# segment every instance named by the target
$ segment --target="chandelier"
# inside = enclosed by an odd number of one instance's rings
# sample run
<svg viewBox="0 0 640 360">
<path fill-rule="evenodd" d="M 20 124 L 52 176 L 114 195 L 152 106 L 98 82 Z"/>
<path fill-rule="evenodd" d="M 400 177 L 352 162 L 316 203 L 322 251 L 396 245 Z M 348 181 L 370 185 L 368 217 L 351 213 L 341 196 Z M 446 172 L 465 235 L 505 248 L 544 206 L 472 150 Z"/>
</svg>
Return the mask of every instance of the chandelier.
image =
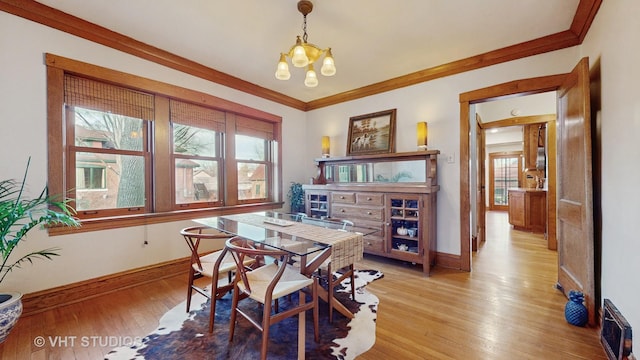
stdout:
<svg viewBox="0 0 640 360">
<path fill-rule="evenodd" d="M 307 42 L 307 23 L 306 18 L 313 8 L 312 2 L 308 0 L 300 0 L 297 5 L 298 10 L 303 16 L 303 37 L 297 36 L 295 45 L 291 47 L 288 53 L 281 53 L 276 72 L 275 77 L 280 80 L 288 80 L 291 76 L 286 58 L 289 57 L 293 66 L 301 68 L 307 67 L 306 75 L 304 83 L 307 87 L 316 87 L 318 84 L 318 78 L 313 65 L 323 54 L 325 55 L 323 61 L 321 69 L 321 74 L 325 76 L 332 76 L 336 73 L 336 69 L 331 51 L 331 48 L 323 49 Z"/>
</svg>

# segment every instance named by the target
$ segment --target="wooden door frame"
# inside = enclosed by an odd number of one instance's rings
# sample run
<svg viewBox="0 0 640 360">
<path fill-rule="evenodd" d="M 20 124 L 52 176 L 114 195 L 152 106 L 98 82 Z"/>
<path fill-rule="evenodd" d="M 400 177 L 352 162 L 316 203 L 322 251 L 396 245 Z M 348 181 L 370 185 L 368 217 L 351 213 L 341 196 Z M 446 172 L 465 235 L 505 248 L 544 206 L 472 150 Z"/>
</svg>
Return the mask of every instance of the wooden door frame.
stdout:
<svg viewBox="0 0 640 360">
<path fill-rule="evenodd" d="M 515 97 L 540 93 L 557 90 L 562 84 L 568 73 L 517 80 L 459 94 L 460 110 L 460 241 L 460 269 L 471 272 L 471 238 L 470 227 L 471 223 L 470 182 L 470 168 L 469 164 L 470 158 L 470 106 L 474 104 L 511 97 Z M 548 196 L 548 218 L 554 218 L 553 224 L 548 223 L 548 233 L 555 237 L 555 208 L 556 204 L 555 173 L 555 158 L 549 157 L 549 169 L 553 169 L 553 173 L 549 170 L 548 193 L 554 196 Z"/>
<path fill-rule="evenodd" d="M 476 112 L 476 153 L 479 155 L 476 161 L 477 174 L 476 179 L 476 206 L 479 210 L 479 214 L 484 214 L 486 211 L 486 203 L 485 190 L 486 186 L 485 179 L 485 168 L 484 164 L 486 141 L 484 131 L 481 131 L 481 117 Z M 472 251 L 478 251 L 479 246 L 486 240 L 486 221 L 485 216 L 476 216 L 476 235 L 474 240 L 472 240 Z"/>
</svg>

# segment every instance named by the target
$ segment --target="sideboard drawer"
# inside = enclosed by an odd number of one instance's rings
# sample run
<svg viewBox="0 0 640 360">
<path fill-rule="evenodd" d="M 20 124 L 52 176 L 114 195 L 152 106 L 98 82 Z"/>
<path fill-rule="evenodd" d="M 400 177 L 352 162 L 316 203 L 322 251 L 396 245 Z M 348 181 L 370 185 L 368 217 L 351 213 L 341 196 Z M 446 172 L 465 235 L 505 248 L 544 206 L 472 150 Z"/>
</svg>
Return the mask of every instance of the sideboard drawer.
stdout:
<svg viewBox="0 0 640 360">
<path fill-rule="evenodd" d="M 356 203 L 360 205 L 375 205 L 380 206 L 384 205 L 384 194 L 376 193 L 357 193 L 356 196 Z"/>
<path fill-rule="evenodd" d="M 380 221 L 384 219 L 384 208 L 366 208 L 350 206 L 345 206 L 338 204 L 332 205 L 332 216 L 335 217 L 345 219 L 362 219 Z"/>
<path fill-rule="evenodd" d="M 379 236 L 371 235 L 366 235 L 363 240 L 363 248 L 365 253 L 377 253 L 377 254 L 385 252 L 384 242 L 384 238 Z"/>
<path fill-rule="evenodd" d="M 331 195 L 331 199 L 332 203 L 353 204 L 355 204 L 355 193 L 349 192 L 332 192 Z"/>
</svg>

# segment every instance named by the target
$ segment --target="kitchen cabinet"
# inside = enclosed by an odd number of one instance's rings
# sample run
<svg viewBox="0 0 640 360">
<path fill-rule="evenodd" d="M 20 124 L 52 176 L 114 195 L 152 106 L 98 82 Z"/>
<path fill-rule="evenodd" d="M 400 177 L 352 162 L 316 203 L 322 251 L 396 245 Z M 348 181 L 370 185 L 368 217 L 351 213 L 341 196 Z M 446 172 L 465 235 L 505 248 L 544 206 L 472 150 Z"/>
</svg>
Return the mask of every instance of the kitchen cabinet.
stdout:
<svg viewBox="0 0 640 360">
<path fill-rule="evenodd" d="M 541 233 L 546 232 L 546 220 L 547 216 L 546 197 L 546 190 L 531 188 L 513 188 L 508 190 L 508 199 L 509 209 L 508 214 L 509 222 L 514 229 L 532 232 Z"/>
</svg>

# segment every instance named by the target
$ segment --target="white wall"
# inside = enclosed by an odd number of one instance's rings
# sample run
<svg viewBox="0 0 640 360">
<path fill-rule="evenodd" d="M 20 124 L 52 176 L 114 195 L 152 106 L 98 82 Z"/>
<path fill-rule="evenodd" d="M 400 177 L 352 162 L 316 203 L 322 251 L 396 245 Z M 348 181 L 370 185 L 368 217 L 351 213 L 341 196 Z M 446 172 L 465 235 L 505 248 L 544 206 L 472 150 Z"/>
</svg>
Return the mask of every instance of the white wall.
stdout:
<svg viewBox="0 0 640 360">
<path fill-rule="evenodd" d="M 46 68 L 44 64 L 44 53 L 50 53 L 204 92 L 283 117 L 283 168 L 284 200 L 290 181 L 308 181 L 308 175 L 299 170 L 309 165 L 310 160 L 300 155 L 299 150 L 306 147 L 305 139 L 299 135 L 306 132 L 305 116 L 303 112 L 206 81 L 52 29 L 0 11 L 0 120 L 2 127 L 0 134 L 0 179 L 21 178 L 29 155 L 32 159 L 28 183 L 35 192 L 44 187 L 47 173 Z M 181 228 L 193 224 L 188 221 L 83 233 L 73 235 L 49 237 L 45 231 L 35 229 L 16 251 L 14 256 L 49 247 L 61 247 L 61 256 L 53 261 L 36 261 L 33 266 L 27 265 L 9 275 L 0 286 L 0 290 L 28 293 L 187 256 L 188 250 L 178 232 Z M 145 239 L 150 245 L 142 247 Z"/>
<path fill-rule="evenodd" d="M 640 21 L 636 18 L 640 11 L 640 3 L 636 0 L 615 0 L 603 2 L 592 26 L 581 48 L 581 55 L 589 57 L 592 68 L 599 62 L 601 74 L 601 109 L 597 115 L 597 135 L 601 145 L 593 151 L 602 158 L 602 169 L 596 180 L 602 183 L 601 225 L 602 231 L 602 298 L 610 298 L 635 329 L 640 328 L 640 308 L 638 300 L 640 296 L 640 241 L 639 237 L 640 231 L 640 189 L 636 180 L 640 177 L 640 169 L 637 165 L 640 154 L 640 86 L 640 69 L 640 43 L 637 38 L 640 33 Z"/>
</svg>

